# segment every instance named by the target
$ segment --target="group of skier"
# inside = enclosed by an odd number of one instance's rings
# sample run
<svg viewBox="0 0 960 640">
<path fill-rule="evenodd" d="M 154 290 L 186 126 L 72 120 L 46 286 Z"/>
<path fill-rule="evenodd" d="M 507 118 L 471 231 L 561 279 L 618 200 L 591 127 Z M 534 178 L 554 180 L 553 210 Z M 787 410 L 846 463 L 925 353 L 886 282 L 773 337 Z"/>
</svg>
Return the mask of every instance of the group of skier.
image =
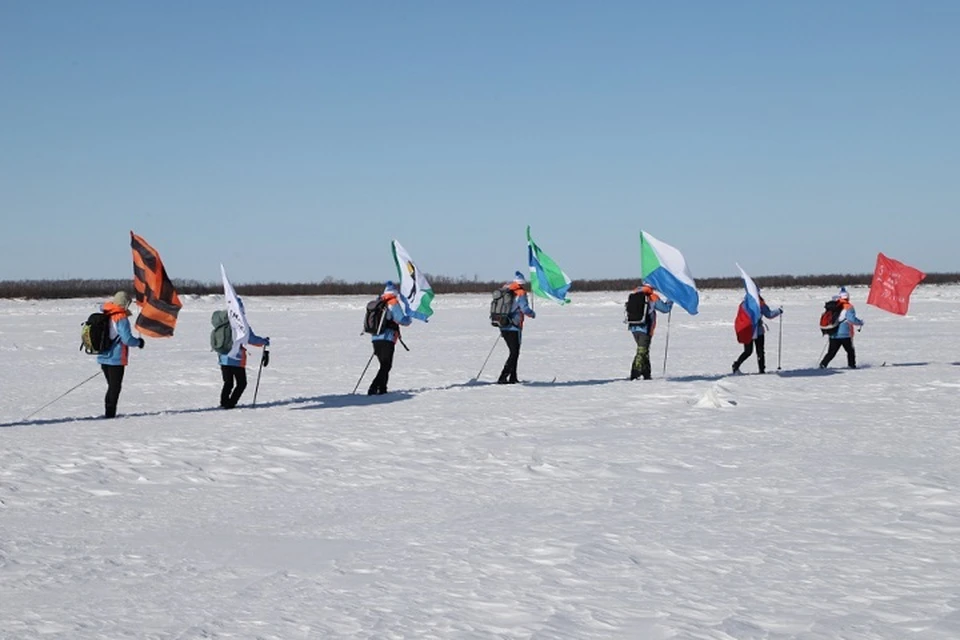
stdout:
<svg viewBox="0 0 960 640">
<path fill-rule="evenodd" d="M 125 291 L 119 291 L 113 298 L 102 305 L 101 310 L 109 320 L 109 346 L 96 356 L 108 385 L 105 399 L 105 418 L 115 417 L 130 347 L 144 348 L 144 338 L 133 336 L 129 322 L 131 298 Z M 400 326 L 409 326 L 416 315 L 404 304 L 394 283 L 388 281 L 376 303 L 382 311 L 370 332 L 374 356 L 378 362 L 378 370 L 367 390 L 368 395 L 386 394 L 397 342 L 401 342 Z M 629 373 L 629 380 L 651 379 L 650 348 L 657 322 L 657 313 L 670 313 L 674 305 L 648 284 L 642 283 L 629 294 L 626 305 L 627 326 L 637 346 Z M 517 371 L 525 319 L 537 317 L 527 298 L 528 283 L 522 272 L 517 271 L 513 280 L 503 285 L 504 306 L 499 313 L 491 313 L 492 323 L 498 327 L 509 353 L 497 380 L 498 385 L 518 383 Z M 831 300 L 835 309 L 834 322 L 827 326 L 823 320 L 824 333 L 829 336 L 829 345 L 819 367 L 826 368 L 842 347 L 846 352 L 848 368 L 856 368 L 856 355 L 853 343 L 853 330 L 864 325 L 857 316 L 845 287 Z M 246 387 L 246 345 L 265 347 L 270 345 L 270 337 L 261 337 L 250 331 L 238 352 L 218 354 L 223 382 L 219 405 L 227 410 L 236 406 Z M 760 295 L 760 319 L 753 323 L 753 335 L 745 339 L 742 353 L 732 364 L 732 373 L 739 373 L 744 362 L 756 352 L 759 374 L 766 371 L 763 319 L 774 319 L 783 313 L 783 307 L 772 309 Z M 262 365 L 267 365 L 269 353 L 265 350 Z"/>
</svg>

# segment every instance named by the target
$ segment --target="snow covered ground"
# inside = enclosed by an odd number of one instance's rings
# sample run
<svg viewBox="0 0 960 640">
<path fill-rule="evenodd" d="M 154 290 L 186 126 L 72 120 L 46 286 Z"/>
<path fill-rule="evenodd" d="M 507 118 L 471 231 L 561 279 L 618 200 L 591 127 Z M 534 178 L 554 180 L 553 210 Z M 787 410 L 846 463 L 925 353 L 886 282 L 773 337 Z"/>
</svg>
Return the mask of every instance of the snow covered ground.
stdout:
<svg viewBox="0 0 960 640">
<path fill-rule="evenodd" d="M 497 334 L 486 322 L 487 296 L 439 296 L 433 320 L 404 332 L 411 352 L 398 351 L 388 396 L 349 395 L 372 349 L 359 330 L 365 298 L 247 298 L 246 307 L 256 332 L 272 337 L 271 366 L 263 371 L 257 408 L 251 408 L 259 354 L 252 354 L 244 409 L 216 410 L 221 376 L 208 348 L 209 318 L 217 298 L 186 298 L 175 338 L 132 352 L 116 421 L 99 420 L 105 384 L 97 377 L 24 423 L 22 418 L 98 370 L 93 357 L 77 352 L 79 326 L 98 301 L 0 301 L 0 638 L 504 638 L 755 639 L 960 639 L 960 287 L 921 287 L 906 318 L 866 306 L 866 289 L 850 289 L 865 328 L 856 338 L 862 369 L 846 371 L 842 353 L 826 373 L 814 369 L 824 343 L 815 324 L 830 289 L 767 290 L 768 301 L 784 305 L 782 368 L 777 375 L 777 320 L 769 327 L 767 375 L 728 375 L 739 349 L 731 326 L 741 291 L 704 292 L 700 315 L 672 314 L 666 379 L 661 374 L 668 327 L 663 316 L 654 344 L 654 381 L 626 381 L 634 345 L 621 322 L 625 292 L 580 294 L 564 309 L 541 301 L 524 337 L 519 386 L 491 385 L 507 353 L 500 343 L 477 385 L 472 383 Z"/>
</svg>

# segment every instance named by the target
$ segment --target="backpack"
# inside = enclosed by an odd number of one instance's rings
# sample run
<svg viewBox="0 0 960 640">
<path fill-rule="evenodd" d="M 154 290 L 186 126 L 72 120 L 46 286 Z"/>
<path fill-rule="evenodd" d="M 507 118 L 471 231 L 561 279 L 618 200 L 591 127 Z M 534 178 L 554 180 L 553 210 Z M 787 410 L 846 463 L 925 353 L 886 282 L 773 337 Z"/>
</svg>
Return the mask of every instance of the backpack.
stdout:
<svg viewBox="0 0 960 640">
<path fill-rule="evenodd" d="M 516 295 L 514 291 L 509 287 L 503 287 L 493 292 L 490 307 L 490 317 L 491 325 L 501 328 L 506 328 L 512 324 L 511 315 Z"/>
<path fill-rule="evenodd" d="M 88 354 L 95 355 L 107 352 L 112 348 L 114 341 L 110 337 L 110 316 L 101 312 L 97 312 L 90 315 L 86 321 L 81 325 L 81 348 Z"/>
<path fill-rule="evenodd" d="M 842 322 L 842 317 L 844 309 L 842 304 L 837 300 L 830 300 L 824 304 L 824 310 L 821 315 L 820 320 L 820 328 L 823 335 L 835 335 Z"/>
<path fill-rule="evenodd" d="M 366 306 L 363 324 L 363 332 L 374 335 L 378 335 L 390 329 L 397 330 L 399 327 L 396 322 L 392 320 L 388 314 L 388 302 L 381 297 L 369 302 Z"/>
<path fill-rule="evenodd" d="M 233 340 L 232 329 L 229 320 L 229 313 L 225 310 L 218 310 L 213 312 L 211 319 L 211 323 L 213 326 L 210 337 L 210 342 L 212 350 L 222 355 L 226 355 L 232 350 L 233 344 Z"/>
<path fill-rule="evenodd" d="M 634 291 L 628 297 L 625 306 L 626 323 L 630 326 L 648 327 L 649 319 L 649 297 L 641 291 Z"/>
</svg>

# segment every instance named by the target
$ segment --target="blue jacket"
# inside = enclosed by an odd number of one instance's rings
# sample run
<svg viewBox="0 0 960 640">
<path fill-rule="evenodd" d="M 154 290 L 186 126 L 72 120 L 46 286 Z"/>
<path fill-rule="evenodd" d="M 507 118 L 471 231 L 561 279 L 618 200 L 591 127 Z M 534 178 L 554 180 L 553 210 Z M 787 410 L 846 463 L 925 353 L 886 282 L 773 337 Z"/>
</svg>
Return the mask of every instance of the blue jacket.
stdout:
<svg viewBox="0 0 960 640">
<path fill-rule="evenodd" d="M 761 297 L 761 306 L 760 304 L 761 315 L 766 318 L 771 319 L 778 317 L 782 314 L 782 308 L 771 310 L 765 301 L 764 302 Z M 754 339 L 761 335 L 764 335 L 766 328 L 762 318 L 754 332 Z"/>
<path fill-rule="evenodd" d="M 247 352 L 246 348 L 242 346 L 239 353 L 239 358 L 232 358 L 227 354 L 218 354 L 218 358 L 220 366 L 225 366 L 246 367 Z M 269 338 L 263 338 L 255 334 L 250 327 L 247 343 L 253 346 L 269 346 L 270 343 Z"/>
<path fill-rule="evenodd" d="M 853 326 L 863 326 L 863 321 L 857 317 L 853 305 L 846 301 L 841 301 L 844 307 L 840 317 L 841 322 L 835 334 L 831 335 L 829 339 L 838 339 L 853 338 Z"/>
<path fill-rule="evenodd" d="M 133 336 L 128 318 L 130 314 L 129 311 L 111 302 L 106 302 L 101 307 L 101 311 L 109 315 L 111 320 L 109 329 L 110 337 L 113 342 L 110 350 L 97 355 L 97 362 L 102 365 L 121 366 L 127 366 L 129 347 L 139 345 L 141 338 Z"/>
<path fill-rule="evenodd" d="M 628 329 L 633 333 L 641 333 L 653 336 L 656 325 L 656 312 L 669 313 L 672 309 L 673 301 L 665 301 L 650 287 L 645 284 L 634 289 L 633 292 L 645 292 L 648 297 L 648 317 L 649 321 L 644 325 L 628 325 Z"/>
<path fill-rule="evenodd" d="M 410 316 L 406 315 L 404 307 L 400 302 L 396 289 L 389 288 L 379 297 L 387 302 L 387 313 L 389 313 L 388 319 L 390 319 L 398 325 L 409 326 L 412 321 Z M 400 339 L 400 331 L 392 328 L 387 328 L 382 333 L 373 335 L 371 341 L 391 341 L 395 343 Z"/>
<path fill-rule="evenodd" d="M 522 284 L 516 280 L 504 286 L 510 288 L 514 293 L 514 298 L 509 317 L 511 323 L 506 327 L 502 327 L 500 331 L 511 331 L 518 332 L 522 331 L 523 324 L 525 317 L 536 318 L 536 313 L 530 307 L 528 301 L 527 296 Z"/>
</svg>

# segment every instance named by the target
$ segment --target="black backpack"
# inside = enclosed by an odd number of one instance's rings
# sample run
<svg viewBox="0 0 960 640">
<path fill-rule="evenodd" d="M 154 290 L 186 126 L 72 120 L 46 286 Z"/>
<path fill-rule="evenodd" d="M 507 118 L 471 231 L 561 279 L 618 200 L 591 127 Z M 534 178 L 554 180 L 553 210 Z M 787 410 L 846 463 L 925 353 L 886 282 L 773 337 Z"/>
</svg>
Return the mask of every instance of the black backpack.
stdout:
<svg viewBox="0 0 960 640">
<path fill-rule="evenodd" d="M 649 299 L 647 295 L 642 292 L 634 291 L 628 297 L 625 306 L 626 323 L 630 326 L 646 327 L 649 322 Z"/>
<path fill-rule="evenodd" d="M 512 323 L 511 316 L 515 298 L 515 292 L 509 287 L 503 287 L 493 292 L 490 308 L 490 317 L 491 325 L 501 328 L 509 327 Z"/>
<path fill-rule="evenodd" d="M 365 315 L 363 323 L 363 332 L 374 335 L 378 335 L 390 329 L 399 330 L 399 325 L 388 316 L 388 303 L 381 297 L 378 298 L 369 302 L 366 306 Z"/>
<path fill-rule="evenodd" d="M 114 342 L 110 337 L 110 317 L 106 314 L 101 312 L 97 312 L 90 315 L 86 321 L 81 325 L 81 344 L 80 349 L 85 351 L 88 354 L 95 355 L 107 352 L 112 348 Z"/>
<path fill-rule="evenodd" d="M 835 335 L 841 323 L 841 316 L 843 309 L 843 305 L 837 300 L 830 300 L 824 304 L 824 310 L 821 315 L 820 320 L 820 328 L 823 335 Z"/>
</svg>

